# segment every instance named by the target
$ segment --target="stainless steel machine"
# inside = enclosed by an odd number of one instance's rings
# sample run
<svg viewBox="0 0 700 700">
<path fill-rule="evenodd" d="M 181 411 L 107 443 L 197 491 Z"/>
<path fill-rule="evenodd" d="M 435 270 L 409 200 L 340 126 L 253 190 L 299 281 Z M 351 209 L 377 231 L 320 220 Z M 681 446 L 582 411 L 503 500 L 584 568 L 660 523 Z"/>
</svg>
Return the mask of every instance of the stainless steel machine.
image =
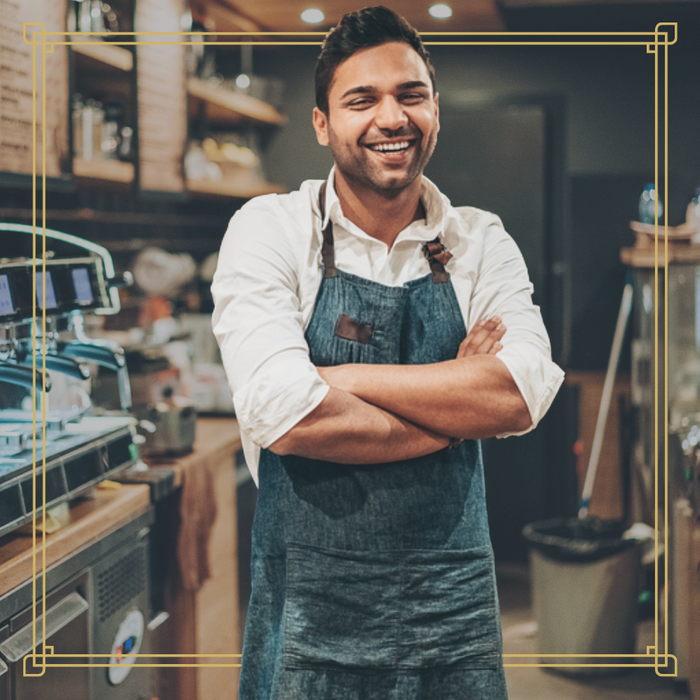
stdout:
<svg viewBox="0 0 700 700">
<path fill-rule="evenodd" d="M 126 412 L 130 406 L 130 389 L 124 354 L 120 348 L 108 342 L 90 339 L 84 332 L 83 311 L 113 311 L 119 302 L 113 286 L 118 283 L 107 252 L 79 239 L 53 232 L 55 241 L 71 251 L 67 257 L 50 256 L 43 269 L 41 263 L 26 254 L 31 242 L 30 227 L 0 225 L 3 257 L 0 261 L 0 414 L 0 535 L 28 522 L 38 511 L 43 499 L 41 472 L 46 469 L 46 507 L 50 508 L 75 497 L 105 478 L 133 465 L 139 459 L 135 444 L 135 420 Z M 119 377 L 121 415 L 95 416 L 85 384 L 90 376 L 89 362 L 113 369 Z M 31 473 L 35 463 L 37 493 L 34 501 Z M 45 313 L 45 328 L 39 320 Z"/>
<path fill-rule="evenodd" d="M 147 654 L 152 651 L 149 608 L 148 541 L 153 516 L 152 509 L 47 570 L 46 641 L 56 654 L 74 654 L 76 657 L 47 657 L 47 664 L 65 664 L 66 668 L 48 667 L 42 676 L 24 675 L 24 657 L 32 652 L 32 581 L 28 582 L 0 598 L 0 699 L 5 700 L 123 700 L 150 700 L 158 694 L 152 669 L 133 665 L 136 659 L 123 659 L 122 653 Z M 37 619 L 37 638 L 41 638 L 43 619 L 40 614 Z M 92 653 L 113 655 L 109 657 L 90 657 Z M 37 589 L 40 594 L 43 581 L 39 576 Z M 109 668 L 97 666 L 105 663 L 118 664 Z M 91 668 L 71 665 L 96 664 Z M 140 658 L 137 663 L 149 663 Z"/>
<path fill-rule="evenodd" d="M 116 276 L 110 255 L 102 247 L 56 231 L 46 231 L 47 252 L 42 265 L 32 245 L 32 227 L 0 224 L 0 495 L 0 537 L 42 515 L 44 502 L 48 515 L 57 507 L 91 491 L 98 483 L 133 466 L 138 460 L 136 421 L 130 414 L 130 387 L 123 350 L 111 342 L 92 338 L 85 333 L 83 313 L 105 314 L 119 311 L 117 287 L 127 281 Z M 156 695 L 152 669 L 134 669 L 127 653 L 148 653 L 152 621 L 148 548 L 153 507 L 147 512 L 46 571 L 46 642 L 62 653 L 110 654 L 113 667 L 50 669 L 41 677 L 25 677 L 22 668 L 24 657 L 32 651 L 32 581 L 27 582 L 0 598 L 0 699 L 46 698 L 147 700 Z M 90 367 L 96 365 L 116 373 L 120 410 L 107 415 L 97 415 L 89 394 Z M 37 594 L 41 595 L 42 580 L 39 576 Z"/>
</svg>

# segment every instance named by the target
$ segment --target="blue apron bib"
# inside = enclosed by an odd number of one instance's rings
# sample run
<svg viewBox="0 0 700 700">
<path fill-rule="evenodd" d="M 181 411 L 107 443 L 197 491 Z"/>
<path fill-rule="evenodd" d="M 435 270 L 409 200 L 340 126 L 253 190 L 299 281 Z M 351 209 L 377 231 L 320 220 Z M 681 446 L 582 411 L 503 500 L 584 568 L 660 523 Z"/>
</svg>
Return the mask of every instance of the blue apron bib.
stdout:
<svg viewBox="0 0 700 700">
<path fill-rule="evenodd" d="M 261 451 L 258 498 L 253 529 L 252 590 L 245 631 L 239 700 L 507 700 L 501 653 L 501 633 L 491 545 L 488 532 L 480 442 L 466 440 L 457 447 L 418 458 L 378 465 L 345 465 Z M 399 287 L 389 287 L 336 269 L 331 222 L 324 231 L 323 278 L 306 336 L 313 364 L 327 366 L 348 363 L 426 364 L 455 358 L 466 331 L 455 293 L 443 264 L 451 256 L 437 240 L 423 246 L 432 273 Z M 319 198 L 323 219 L 323 187 Z"/>
</svg>

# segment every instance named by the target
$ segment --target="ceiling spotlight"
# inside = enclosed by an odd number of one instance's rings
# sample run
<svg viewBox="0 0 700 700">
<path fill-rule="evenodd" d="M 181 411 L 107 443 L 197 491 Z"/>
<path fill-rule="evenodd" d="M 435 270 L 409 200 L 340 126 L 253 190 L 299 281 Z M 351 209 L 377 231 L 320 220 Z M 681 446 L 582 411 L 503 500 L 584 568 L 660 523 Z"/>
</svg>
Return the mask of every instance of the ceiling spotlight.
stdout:
<svg viewBox="0 0 700 700">
<path fill-rule="evenodd" d="M 321 22 L 325 19 L 325 15 L 321 10 L 317 9 L 308 9 L 301 13 L 301 19 L 305 22 L 311 24 L 317 24 Z"/>
<path fill-rule="evenodd" d="M 237 76 L 235 80 L 235 84 L 241 89 L 245 89 L 249 87 L 251 82 L 249 77 L 246 73 L 242 73 Z"/>
<path fill-rule="evenodd" d="M 440 19 L 444 19 L 448 18 L 452 16 L 452 9 L 448 5 L 444 4 L 436 4 L 429 8 L 429 13 L 432 17 Z"/>
</svg>

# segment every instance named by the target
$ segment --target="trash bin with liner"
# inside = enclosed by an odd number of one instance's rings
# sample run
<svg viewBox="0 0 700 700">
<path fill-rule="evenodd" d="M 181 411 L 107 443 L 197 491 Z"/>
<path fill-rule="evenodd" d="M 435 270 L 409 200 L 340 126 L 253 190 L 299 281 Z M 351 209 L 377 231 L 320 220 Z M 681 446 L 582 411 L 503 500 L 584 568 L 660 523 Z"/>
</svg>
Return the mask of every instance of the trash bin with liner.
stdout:
<svg viewBox="0 0 700 700">
<path fill-rule="evenodd" d="M 592 665 L 597 664 L 631 664 L 634 659 L 584 656 L 590 654 L 635 654 L 638 597 L 640 582 L 642 543 L 637 539 L 623 536 L 628 527 L 624 523 L 585 519 L 572 518 L 541 521 L 529 524 L 522 532 L 530 547 L 530 567 L 533 610 L 538 627 L 538 649 L 543 664 L 568 664 L 554 669 L 566 674 L 591 675 L 618 672 L 618 668 Z M 552 654 L 572 654 L 568 657 L 548 656 Z"/>
</svg>

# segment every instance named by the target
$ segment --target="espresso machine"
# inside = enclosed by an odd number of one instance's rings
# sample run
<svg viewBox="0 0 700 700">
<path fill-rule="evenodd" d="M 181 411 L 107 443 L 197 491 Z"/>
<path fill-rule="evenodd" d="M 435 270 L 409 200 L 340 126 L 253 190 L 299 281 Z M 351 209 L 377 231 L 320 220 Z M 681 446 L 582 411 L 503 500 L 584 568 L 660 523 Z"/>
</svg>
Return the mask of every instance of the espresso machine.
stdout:
<svg viewBox="0 0 700 700">
<path fill-rule="evenodd" d="M 118 287 L 128 283 L 128 276 L 116 276 L 110 254 L 100 246 L 61 232 L 37 229 L 36 240 L 31 226 L 0 223 L 0 546 L 4 537 L 43 514 L 50 518 L 76 498 L 87 496 L 102 480 L 111 479 L 139 463 L 137 421 L 130 413 L 131 400 L 129 379 L 123 350 L 111 341 L 89 337 L 85 329 L 86 314 L 112 314 L 120 311 Z M 122 652 L 151 653 L 153 620 L 148 550 L 153 516 L 152 509 L 73 554 L 46 572 L 47 624 L 53 645 L 83 655 L 112 653 L 112 668 L 75 669 L 66 675 L 46 673 L 45 680 L 24 677 L 21 658 L 33 650 L 28 618 L 33 595 L 30 581 L 0 597 L 0 697 L 15 700 L 28 697 L 68 697 L 89 700 L 147 699 L 157 695 L 152 668 L 141 668 L 133 674 L 130 660 L 121 658 Z M 120 409 L 102 413 L 92 404 L 89 382 L 93 367 L 115 374 Z M 44 242 L 47 252 L 36 252 Z"/>
<path fill-rule="evenodd" d="M 102 480 L 134 465 L 137 460 L 135 421 L 128 413 L 130 406 L 130 388 L 123 350 L 110 342 L 87 337 L 84 328 L 84 312 L 112 312 L 118 309 L 117 285 L 125 282 L 116 278 L 112 264 L 105 264 L 106 251 L 100 256 L 98 247 L 57 231 L 53 240 L 71 253 L 65 257 L 48 257 L 43 264 L 26 253 L 31 243 L 31 227 L 0 225 L 2 244 L 0 263 L 0 382 L 3 389 L 0 400 L 0 536 L 33 519 L 31 474 L 36 459 L 37 488 L 41 488 L 41 470 L 46 468 L 46 493 L 36 497 L 49 509 L 86 491 Z M 96 416 L 84 385 L 90 377 L 90 363 L 113 370 L 118 378 L 121 415 Z"/>
</svg>

